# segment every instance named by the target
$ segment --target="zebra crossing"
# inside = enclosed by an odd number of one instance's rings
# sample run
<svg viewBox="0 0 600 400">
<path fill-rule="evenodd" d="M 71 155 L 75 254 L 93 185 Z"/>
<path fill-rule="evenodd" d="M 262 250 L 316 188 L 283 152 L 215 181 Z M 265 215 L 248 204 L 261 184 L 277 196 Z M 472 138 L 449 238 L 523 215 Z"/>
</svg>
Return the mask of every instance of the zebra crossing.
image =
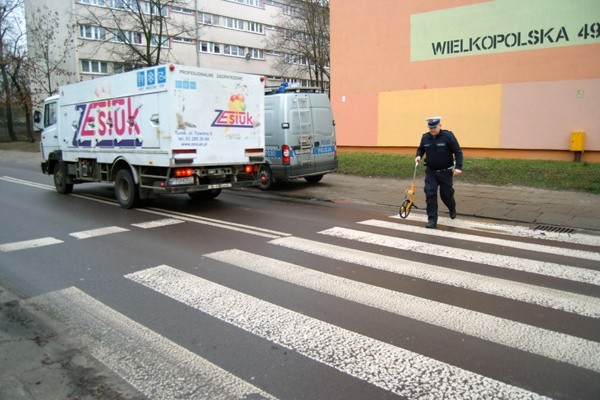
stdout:
<svg viewBox="0 0 600 400">
<path fill-rule="evenodd" d="M 263 236 L 273 251 L 268 254 L 236 248 L 202 254 L 203 259 L 220 267 L 243 271 L 306 290 L 309 296 L 327 296 L 425 324 L 435 330 L 449 330 L 464 338 L 473 338 L 530 355 L 533 364 L 542 363 L 573 371 L 581 371 L 588 388 L 577 395 L 582 398 L 593 398 L 600 390 L 600 343 L 597 333 L 574 335 L 560 329 L 551 329 L 442 302 L 425 294 L 415 295 L 338 275 L 320 267 L 332 263 L 341 268 L 361 267 L 377 273 L 392 274 L 400 279 L 418 280 L 484 296 L 491 302 L 513 301 L 553 313 L 563 313 L 600 331 L 600 255 L 600 237 L 580 234 L 560 234 L 542 238 L 544 243 L 515 240 L 509 229 L 500 225 L 491 227 L 463 222 L 462 231 L 452 233 L 449 239 L 468 243 L 467 248 L 432 243 L 445 232 L 428 230 L 391 217 L 359 221 L 353 226 L 334 226 L 316 233 L 314 239 L 231 224 L 230 228 Z M 203 277 L 180 269 L 175 263 L 136 270 L 123 276 L 127 281 L 220 321 L 234 328 L 295 352 L 307 359 L 404 398 L 459 399 L 490 398 L 513 399 L 570 398 L 574 388 L 546 390 L 523 381 L 488 376 L 477 371 L 443 361 L 443 357 L 421 354 L 398 342 L 393 343 L 286 307 Z M 150 398 L 277 398 L 268 389 L 244 380 L 128 318 L 75 288 L 69 288 L 32 298 L 28 302 L 49 310 L 78 329 L 97 358 Z M 150 211 L 167 219 L 132 224 L 138 228 L 151 229 L 194 220 L 182 215 L 164 215 L 158 210 Z M 485 275 L 490 267 L 532 277 L 526 282 Z M 440 258 L 473 264 L 470 272 L 440 264 Z M 114 228 L 80 233 L 73 237 L 84 238 L 96 234 L 126 233 L 127 229 Z M 310 255 L 305 262 L 290 262 L 288 252 Z M 537 276 L 556 281 L 560 289 L 537 283 Z M 538 261 L 539 255 L 558 256 L 564 263 Z M 419 254 L 428 261 L 415 261 L 402 257 L 403 252 Z M 495 253 L 477 250 L 481 247 L 497 249 Z M 414 239 L 399 237 L 409 231 Z M 586 295 L 572 288 L 585 287 Z M 532 237 L 523 231 L 514 236 Z M 495 233 L 487 236 L 482 232 L 491 230 Z M 513 249 L 519 249 L 518 256 L 511 254 Z"/>
</svg>

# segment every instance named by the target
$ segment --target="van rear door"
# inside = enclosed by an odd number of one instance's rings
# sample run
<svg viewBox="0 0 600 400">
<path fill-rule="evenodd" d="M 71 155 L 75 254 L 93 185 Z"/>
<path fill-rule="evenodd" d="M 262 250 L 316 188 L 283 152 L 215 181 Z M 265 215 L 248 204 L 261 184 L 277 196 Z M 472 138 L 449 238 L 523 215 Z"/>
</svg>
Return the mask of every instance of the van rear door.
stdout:
<svg viewBox="0 0 600 400">
<path fill-rule="evenodd" d="M 313 121 L 311 104 L 309 95 L 305 93 L 300 93 L 293 96 L 289 109 L 290 131 L 290 137 L 294 142 L 290 144 L 294 152 L 297 165 L 296 173 L 303 174 L 314 172 L 314 156 L 313 152 L 314 144 Z"/>
</svg>

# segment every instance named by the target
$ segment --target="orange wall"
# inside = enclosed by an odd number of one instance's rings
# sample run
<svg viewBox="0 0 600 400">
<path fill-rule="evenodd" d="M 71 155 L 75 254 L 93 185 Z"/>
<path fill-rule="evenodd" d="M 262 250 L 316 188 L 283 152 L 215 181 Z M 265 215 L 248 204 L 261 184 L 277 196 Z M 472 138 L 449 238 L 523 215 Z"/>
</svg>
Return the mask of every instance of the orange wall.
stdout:
<svg viewBox="0 0 600 400">
<path fill-rule="evenodd" d="M 419 61 L 411 61 L 411 15 L 463 6 L 477 6 L 489 2 L 473 0 L 427 0 L 415 1 L 379 0 L 375 3 L 362 0 L 331 0 L 331 99 L 335 115 L 339 146 L 417 146 L 427 116 L 442 114 L 444 126 L 456 132 L 463 147 L 513 149 L 568 149 L 568 137 L 571 130 L 586 130 L 586 150 L 600 151 L 600 43 L 597 39 L 588 44 Z M 597 9 L 590 10 L 590 23 L 600 13 L 600 0 Z M 512 0 L 495 0 L 515 4 L 522 4 Z M 452 11 L 460 12 L 470 8 L 458 8 Z"/>
</svg>

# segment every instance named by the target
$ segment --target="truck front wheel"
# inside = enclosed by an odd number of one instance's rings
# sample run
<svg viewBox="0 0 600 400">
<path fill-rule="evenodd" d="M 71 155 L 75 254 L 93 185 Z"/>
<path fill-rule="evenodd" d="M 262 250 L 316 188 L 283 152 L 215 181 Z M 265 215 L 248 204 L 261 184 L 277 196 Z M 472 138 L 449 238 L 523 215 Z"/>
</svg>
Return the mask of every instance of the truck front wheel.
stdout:
<svg viewBox="0 0 600 400">
<path fill-rule="evenodd" d="M 137 186 L 134 181 L 133 177 L 130 171 L 126 169 L 121 169 L 117 174 L 115 180 L 115 195 L 118 202 L 121 206 L 128 209 L 133 207 L 137 205 L 139 201 L 139 194 Z"/>
<path fill-rule="evenodd" d="M 72 192 L 74 184 L 68 182 L 67 166 L 65 162 L 60 161 L 55 164 L 53 174 L 55 187 L 58 193 L 64 194 L 68 194 Z"/>
</svg>

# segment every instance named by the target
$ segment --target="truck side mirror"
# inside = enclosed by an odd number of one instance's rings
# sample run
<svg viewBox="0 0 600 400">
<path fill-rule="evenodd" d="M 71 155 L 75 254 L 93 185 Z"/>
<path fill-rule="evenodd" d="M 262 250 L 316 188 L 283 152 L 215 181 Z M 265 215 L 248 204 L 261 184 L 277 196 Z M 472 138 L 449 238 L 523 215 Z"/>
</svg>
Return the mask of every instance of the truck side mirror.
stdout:
<svg viewBox="0 0 600 400">
<path fill-rule="evenodd" d="M 41 121 L 41 112 L 36 110 L 37 111 L 34 111 L 33 117 L 34 123 L 39 124 Z"/>
</svg>

